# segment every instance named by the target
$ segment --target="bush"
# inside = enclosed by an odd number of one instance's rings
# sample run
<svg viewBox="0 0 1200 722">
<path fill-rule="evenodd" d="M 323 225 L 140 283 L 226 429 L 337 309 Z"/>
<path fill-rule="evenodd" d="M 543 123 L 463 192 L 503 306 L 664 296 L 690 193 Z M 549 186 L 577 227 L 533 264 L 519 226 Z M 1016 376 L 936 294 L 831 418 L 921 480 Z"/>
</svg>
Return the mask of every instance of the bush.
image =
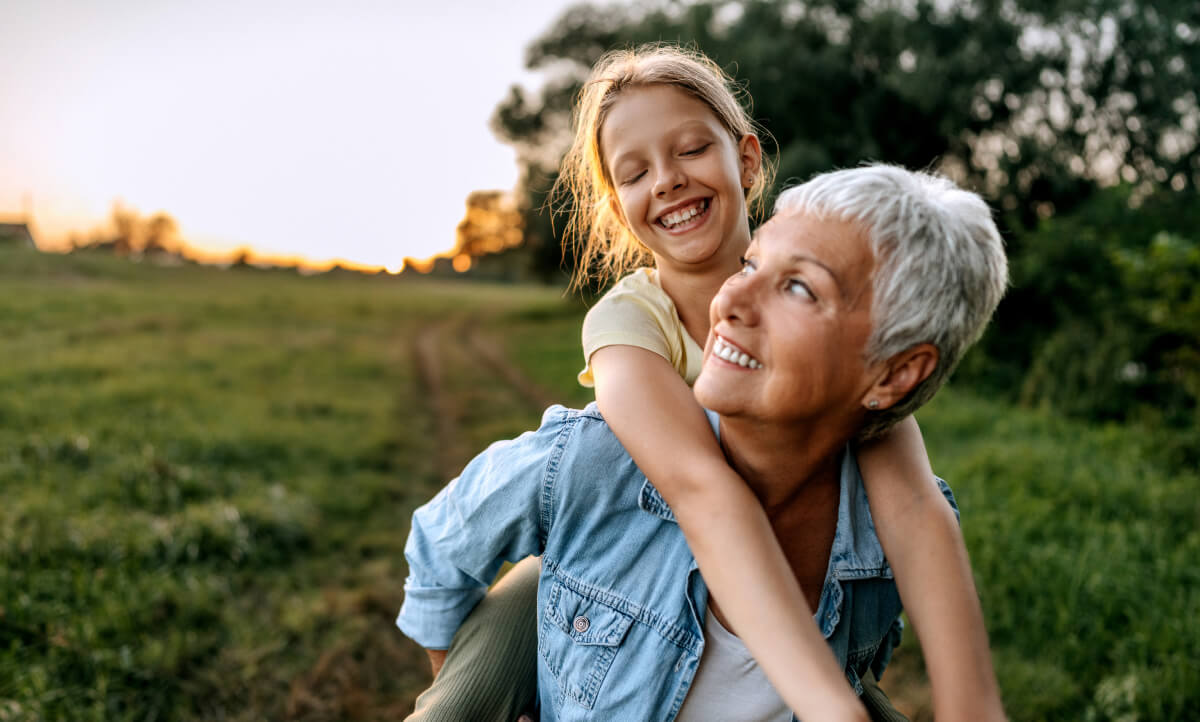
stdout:
<svg viewBox="0 0 1200 722">
<path fill-rule="evenodd" d="M 1164 192 L 1145 200 L 1134 210 L 1130 188 L 1115 188 L 1098 193 L 1074 212 L 1042 221 L 1034 231 L 1015 236 L 1009 245 L 1013 287 L 975 357 L 964 364 L 960 377 L 979 388 L 1034 406 L 1044 405 L 1077 417 L 1095 420 L 1135 420 L 1178 430 L 1196 429 L 1200 415 L 1200 293 L 1200 246 L 1193 235 L 1200 226 L 1200 206 L 1194 194 Z"/>
</svg>

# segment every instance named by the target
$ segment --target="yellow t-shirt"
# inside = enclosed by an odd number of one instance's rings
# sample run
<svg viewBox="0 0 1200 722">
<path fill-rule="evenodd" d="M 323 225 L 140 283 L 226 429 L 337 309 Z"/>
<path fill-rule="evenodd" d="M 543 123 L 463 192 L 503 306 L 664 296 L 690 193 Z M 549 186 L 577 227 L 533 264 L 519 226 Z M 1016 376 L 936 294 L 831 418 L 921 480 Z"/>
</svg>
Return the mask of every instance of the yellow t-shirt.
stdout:
<svg viewBox="0 0 1200 722">
<path fill-rule="evenodd" d="M 577 378 L 584 387 L 594 387 L 590 358 L 594 352 L 606 346 L 627 345 L 643 348 L 658 354 L 667 359 L 690 386 L 700 373 L 702 362 L 702 349 L 686 331 L 671 299 L 659 284 L 656 269 L 641 268 L 622 278 L 589 310 L 583 322 L 582 337 L 585 366 Z"/>
</svg>

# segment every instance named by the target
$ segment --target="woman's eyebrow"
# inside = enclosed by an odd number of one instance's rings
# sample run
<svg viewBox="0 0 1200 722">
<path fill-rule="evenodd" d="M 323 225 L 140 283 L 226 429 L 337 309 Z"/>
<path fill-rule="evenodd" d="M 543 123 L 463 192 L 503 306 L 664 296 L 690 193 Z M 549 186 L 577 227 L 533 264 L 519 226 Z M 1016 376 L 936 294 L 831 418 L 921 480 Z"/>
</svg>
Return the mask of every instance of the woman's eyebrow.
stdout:
<svg viewBox="0 0 1200 722">
<path fill-rule="evenodd" d="M 837 273 L 829 266 L 817 258 L 808 254 L 798 253 L 788 256 L 788 262 L 792 264 L 807 263 L 816 265 L 823 269 L 832 279 L 840 292 L 845 296 L 845 287 Z"/>
</svg>

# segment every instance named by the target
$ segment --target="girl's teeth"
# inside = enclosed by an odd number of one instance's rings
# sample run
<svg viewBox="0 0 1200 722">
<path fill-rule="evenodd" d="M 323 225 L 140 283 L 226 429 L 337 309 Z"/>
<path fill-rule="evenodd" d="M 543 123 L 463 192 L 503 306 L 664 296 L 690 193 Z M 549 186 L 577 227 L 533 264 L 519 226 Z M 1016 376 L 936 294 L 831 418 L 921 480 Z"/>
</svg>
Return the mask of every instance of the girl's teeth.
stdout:
<svg viewBox="0 0 1200 722">
<path fill-rule="evenodd" d="M 702 202 L 700 205 L 694 206 L 681 211 L 670 213 L 662 218 L 664 225 L 673 226 L 680 224 L 698 215 L 703 211 L 705 206 Z"/>
</svg>

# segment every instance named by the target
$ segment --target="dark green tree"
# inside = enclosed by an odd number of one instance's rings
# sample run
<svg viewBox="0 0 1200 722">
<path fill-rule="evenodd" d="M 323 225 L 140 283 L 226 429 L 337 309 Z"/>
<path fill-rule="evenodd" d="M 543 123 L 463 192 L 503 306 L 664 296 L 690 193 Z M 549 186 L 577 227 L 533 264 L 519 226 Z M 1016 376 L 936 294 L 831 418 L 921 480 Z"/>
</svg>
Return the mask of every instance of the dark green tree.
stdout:
<svg viewBox="0 0 1200 722">
<path fill-rule="evenodd" d="M 567 142 L 571 102 L 590 65 L 607 49 L 660 40 L 696 46 L 726 67 L 753 97 L 754 115 L 774 137 L 782 182 L 796 181 L 830 168 L 878 159 L 914 167 L 938 166 L 1003 206 L 1013 227 L 1032 228 L 1039 218 L 1073 208 L 1098 187 L 1121 181 L 1146 187 L 1165 183 L 1178 191 L 1195 188 L 1200 177 L 1200 151 L 1195 140 L 1200 119 L 1196 91 L 1200 84 L 1200 6 L 1190 0 L 1155 2 L 1128 0 L 970 0 L 949 4 L 924 0 L 702 1 L 603 7 L 585 4 L 569 9 L 527 49 L 527 65 L 547 78 L 541 89 L 513 88 L 494 114 L 495 132 L 519 150 L 529 233 L 539 265 L 554 270 L 562 260 L 558 237 L 544 213 L 544 200 Z"/>
<path fill-rule="evenodd" d="M 521 188 L 533 265 L 549 278 L 575 262 L 546 208 L 546 195 L 569 140 L 571 104 L 592 63 L 607 49 L 660 41 L 695 46 L 720 63 L 743 85 L 754 116 L 769 133 L 767 150 L 778 154 L 780 183 L 800 182 L 817 172 L 873 160 L 940 169 L 983 194 L 1002 212 L 1014 283 L 983 342 L 959 374 L 988 389 L 1032 402 L 1043 398 L 1084 415 L 1114 419 L 1175 393 L 1154 364 L 1191 359 L 1171 349 L 1190 347 L 1173 335 L 1138 332 L 1136 308 L 1119 306 L 1136 266 L 1117 259 L 1147 256 L 1159 230 L 1194 240 L 1191 214 L 1170 209 L 1196 207 L 1200 180 L 1200 76 L 1200 4 L 1192 0 L 966 0 L 950 3 L 925 0 L 816 0 L 797 2 L 700 0 L 696 2 L 660 1 L 630 6 L 579 5 L 567 11 L 527 48 L 527 65 L 546 79 L 540 89 L 514 87 L 493 116 L 496 133 L 517 149 L 522 167 Z M 1106 338 L 1105 359 L 1087 358 L 1083 338 Z M 1084 403 L 1072 394 L 1107 388 L 1108 397 Z M 1149 293 L 1142 272 L 1137 292 Z M 1144 381 L 1136 372 L 1148 363 Z M 1196 377 L 1176 370 L 1171 377 Z"/>
</svg>

